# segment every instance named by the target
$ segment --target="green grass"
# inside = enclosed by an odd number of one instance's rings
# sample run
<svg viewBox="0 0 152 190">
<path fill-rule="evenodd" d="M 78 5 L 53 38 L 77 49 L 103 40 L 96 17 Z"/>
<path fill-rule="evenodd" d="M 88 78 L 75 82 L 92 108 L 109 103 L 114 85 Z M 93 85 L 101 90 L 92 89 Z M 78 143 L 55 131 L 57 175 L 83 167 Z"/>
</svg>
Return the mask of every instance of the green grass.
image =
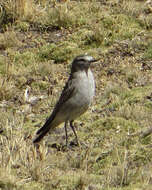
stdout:
<svg viewBox="0 0 152 190">
<path fill-rule="evenodd" d="M 151 62 L 152 54 L 151 37 L 152 29 L 150 8 L 142 1 L 113 1 L 109 0 L 103 2 L 91 1 L 70 1 L 62 2 L 43 0 L 29 2 L 24 0 L 15 2 L 2 0 L 3 11 L 0 15 L 1 30 L 0 37 L 0 127 L 3 131 L 0 135 L 0 189 L 15 189 L 32 190 L 39 189 L 76 190 L 80 189 L 127 190 L 149 190 L 151 186 L 151 163 L 152 159 L 151 146 L 151 135 L 142 138 L 139 133 L 151 126 L 152 104 L 151 98 L 152 86 L 151 76 L 152 72 Z M 71 62 L 75 55 L 87 53 L 100 59 L 93 69 L 96 81 L 96 95 L 92 107 L 83 115 L 74 122 L 81 145 L 81 147 L 65 148 L 65 136 L 63 124 L 46 137 L 40 144 L 39 148 L 34 147 L 32 140 L 37 129 L 42 126 L 55 104 L 69 75 Z M 31 106 L 24 101 L 24 91 L 30 85 L 32 96 L 46 96 L 35 105 Z M 69 139 L 71 143 L 75 140 L 72 131 L 68 128 Z"/>
</svg>

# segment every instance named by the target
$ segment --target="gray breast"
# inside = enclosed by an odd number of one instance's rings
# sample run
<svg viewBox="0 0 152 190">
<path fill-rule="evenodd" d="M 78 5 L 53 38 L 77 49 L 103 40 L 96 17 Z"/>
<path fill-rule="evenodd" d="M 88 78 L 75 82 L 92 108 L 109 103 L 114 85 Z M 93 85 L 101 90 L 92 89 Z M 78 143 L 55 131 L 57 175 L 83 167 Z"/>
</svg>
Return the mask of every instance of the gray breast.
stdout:
<svg viewBox="0 0 152 190">
<path fill-rule="evenodd" d="M 64 120 L 65 117 L 65 120 L 73 120 L 83 114 L 87 110 L 93 99 L 93 97 L 95 93 L 95 85 L 93 75 L 90 69 L 87 74 L 85 71 L 77 72 L 77 74 L 74 79 L 73 84 L 75 88 L 75 91 L 73 95 L 64 105 L 61 109 L 61 113 L 64 112 L 64 116 L 61 114 Z"/>
<path fill-rule="evenodd" d="M 93 75 L 90 69 L 89 69 L 87 74 L 84 72 L 79 73 L 79 79 L 76 83 L 77 92 L 71 101 L 72 101 L 71 107 L 74 107 L 71 110 L 71 118 L 75 119 L 77 117 L 84 113 L 88 108 L 89 106 L 92 102 L 93 98 L 95 94 L 95 84 Z"/>
</svg>

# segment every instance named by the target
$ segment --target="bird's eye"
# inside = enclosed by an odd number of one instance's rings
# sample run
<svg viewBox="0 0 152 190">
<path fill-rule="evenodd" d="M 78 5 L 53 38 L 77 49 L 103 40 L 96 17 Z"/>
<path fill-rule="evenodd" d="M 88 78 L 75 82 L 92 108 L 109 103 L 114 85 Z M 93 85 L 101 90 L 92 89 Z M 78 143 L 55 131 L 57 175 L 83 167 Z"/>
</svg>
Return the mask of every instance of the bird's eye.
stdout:
<svg viewBox="0 0 152 190">
<path fill-rule="evenodd" d="M 86 61 L 82 58 L 78 60 L 81 62 Z"/>
</svg>

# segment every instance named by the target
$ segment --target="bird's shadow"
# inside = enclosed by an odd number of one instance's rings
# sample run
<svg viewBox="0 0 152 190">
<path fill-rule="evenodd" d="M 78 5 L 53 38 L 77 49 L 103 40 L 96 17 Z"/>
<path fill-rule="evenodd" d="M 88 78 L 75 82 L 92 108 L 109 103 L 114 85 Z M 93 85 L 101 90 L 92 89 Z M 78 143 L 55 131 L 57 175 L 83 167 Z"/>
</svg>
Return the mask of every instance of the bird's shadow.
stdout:
<svg viewBox="0 0 152 190">
<path fill-rule="evenodd" d="M 52 148 L 58 150 L 56 151 L 60 151 L 64 152 L 69 150 L 73 150 L 73 151 L 79 147 L 79 146 L 76 141 L 75 139 L 73 140 L 71 140 L 67 145 L 62 143 L 58 144 L 60 143 L 53 143 L 48 145 L 48 148 Z"/>
</svg>

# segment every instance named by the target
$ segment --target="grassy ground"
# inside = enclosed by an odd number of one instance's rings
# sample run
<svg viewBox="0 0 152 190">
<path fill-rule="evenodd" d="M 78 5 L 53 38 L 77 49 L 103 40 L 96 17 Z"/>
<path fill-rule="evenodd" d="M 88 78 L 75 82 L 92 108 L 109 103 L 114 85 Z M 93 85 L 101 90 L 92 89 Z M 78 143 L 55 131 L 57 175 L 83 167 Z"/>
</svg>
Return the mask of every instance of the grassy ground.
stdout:
<svg viewBox="0 0 152 190">
<path fill-rule="evenodd" d="M 36 1 L 26 0 L 2 0 L 0 10 L 0 113 L 0 189 L 8 190 L 17 189 L 32 190 L 37 189 L 92 190 L 113 190 L 117 189 L 132 190 L 151 190 L 152 178 L 152 142 L 151 135 L 143 135 L 143 131 L 150 127 L 152 122 L 152 23 L 152 6 L 144 1 L 127 0 L 75 1 L 58 1 L 40 0 Z M 47 116 L 49 116 L 69 74 L 71 60 L 76 56 L 87 52 L 100 60 L 93 70 L 96 80 L 96 95 L 92 108 L 74 123 L 82 146 L 78 147 L 73 146 L 74 136 L 71 130 L 68 131 L 70 138 L 70 148 L 65 148 L 65 135 L 63 126 L 59 127 L 42 141 L 38 149 L 32 145 L 32 140 L 36 130 L 43 125 Z M 28 86 L 32 96 L 44 97 L 33 106 L 25 102 L 24 93 Z"/>
</svg>

